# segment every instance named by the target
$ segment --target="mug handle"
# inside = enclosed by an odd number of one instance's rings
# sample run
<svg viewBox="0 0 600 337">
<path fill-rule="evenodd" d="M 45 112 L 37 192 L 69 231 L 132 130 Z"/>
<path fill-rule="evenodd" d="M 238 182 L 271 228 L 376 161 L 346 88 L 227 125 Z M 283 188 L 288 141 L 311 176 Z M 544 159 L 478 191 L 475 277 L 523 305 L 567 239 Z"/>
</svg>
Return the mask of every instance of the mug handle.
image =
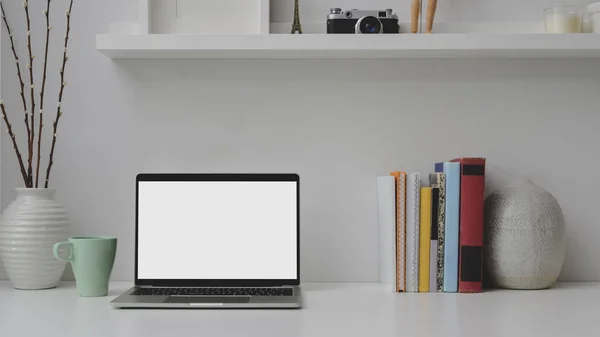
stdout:
<svg viewBox="0 0 600 337">
<path fill-rule="evenodd" d="M 73 260 L 73 248 L 72 243 L 68 242 L 59 242 L 54 245 L 53 248 L 54 257 L 60 260 L 65 261 L 72 262 Z M 69 249 L 69 254 L 67 258 L 62 258 L 60 255 L 58 250 L 59 250 L 62 245 L 68 245 Z"/>
</svg>

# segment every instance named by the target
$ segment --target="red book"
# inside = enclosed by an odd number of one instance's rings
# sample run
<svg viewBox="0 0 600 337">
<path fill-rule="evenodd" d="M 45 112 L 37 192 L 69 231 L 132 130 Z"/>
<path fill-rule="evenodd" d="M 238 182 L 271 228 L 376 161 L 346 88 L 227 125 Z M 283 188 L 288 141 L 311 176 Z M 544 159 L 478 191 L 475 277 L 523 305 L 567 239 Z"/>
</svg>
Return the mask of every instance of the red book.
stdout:
<svg viewBox="0 0 600 337">
<path fill-rule="evenodd" d="M 484 218 L 485 158 L 460 158 L 452 161 L 461 163 L 460 219 L 460 239 L 459 262 L 459 292 L 466 293 L 482 292 L 483 262 Z"/>
</svg>

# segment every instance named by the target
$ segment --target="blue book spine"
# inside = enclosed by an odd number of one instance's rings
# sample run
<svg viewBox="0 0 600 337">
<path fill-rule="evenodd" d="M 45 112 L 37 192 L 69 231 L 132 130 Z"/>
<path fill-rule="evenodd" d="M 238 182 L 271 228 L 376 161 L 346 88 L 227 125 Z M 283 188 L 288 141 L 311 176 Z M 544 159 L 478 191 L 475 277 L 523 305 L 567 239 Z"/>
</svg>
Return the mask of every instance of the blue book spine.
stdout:
<svg viewBox="0 0 600 337">
<path fill-rule="evenodd" d="M 436 172 L 443 172 L 446 176 L 446 209 L 445 228 L 444 267 L 444 273 L 443 292 L 458 292 L 459 247 L 460 200 L 460 188 L 461 184 L 460 169 L 460 163 L 453 162 L 435 163 L 435 168 Z"/>
</svg>

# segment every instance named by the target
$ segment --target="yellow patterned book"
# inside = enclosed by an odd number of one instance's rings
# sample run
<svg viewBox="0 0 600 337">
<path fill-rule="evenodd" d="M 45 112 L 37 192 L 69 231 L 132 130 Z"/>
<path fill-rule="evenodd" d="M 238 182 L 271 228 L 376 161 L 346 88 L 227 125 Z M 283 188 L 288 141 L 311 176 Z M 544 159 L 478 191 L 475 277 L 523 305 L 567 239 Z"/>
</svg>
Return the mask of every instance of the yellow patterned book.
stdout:
<svg viewBox="0 0 600 337">
<path fill-rule="evenodd" d="M 430 263 L 431 217 L 432 193 L 432 187 L 425 187 L 421 188 L 420 211 L 420 227 L 419 258 L 419 292 L 429 292 L 430 284 Z"/>
<path fill-rule="evenodd" d="M 406 172 L 392 172 L 390 175 L 395 177 L 396 183 L 396 283 L 396 292 L 406 292 L 406 252 L 405 248 L 406 240 Z"/>
</svg>

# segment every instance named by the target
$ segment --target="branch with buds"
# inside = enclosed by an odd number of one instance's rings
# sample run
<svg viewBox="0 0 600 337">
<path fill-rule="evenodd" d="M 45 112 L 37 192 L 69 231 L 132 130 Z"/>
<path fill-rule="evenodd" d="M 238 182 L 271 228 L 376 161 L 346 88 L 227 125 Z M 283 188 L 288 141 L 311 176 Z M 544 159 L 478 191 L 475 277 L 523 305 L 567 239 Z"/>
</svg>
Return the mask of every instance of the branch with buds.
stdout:
<svg viewBox="0 0 600 337">
<path fill-rule="evenodd" d="M 4 121 L 7 126 L 7 132 L 12 141 L 18 160 L 20 167 L 21 173 L 24 180 L 27 184 L 28 179 L 24 164 L 22 158 L 16 139 L 15 135 L 12 129 L 12 126 L 8 119 L 5 108 L 4 102 L 0 100 L 0 106 L 2 113 L 2 117 Z"/>
<path fill-rule="evenodd" d="M 44 98 L 45 88 L 47 73 L 47 66 L 50 32 L 51 28 L 49 18 L 49 13 L 51 0 L 47 0 L 47 9 L 43 11 L 46 18 L 46 38 L 45 47 L 44 64 L 42 81 L 42 85 L 40 95 L 39 123 L 37 156 L 36 175 L 35 187 L 38 188 L 39 184 L 39 177 L 41 158 L 41 148 L 42 138 L 41 136 L 43 128 L 43 116 Z"/>
<path fill-rule="evenodd" d="M 30 119 L 31 130 L 30 134 L 30 138 L 28 141 L 28 166 L 27 170 L 29 182 L 28 183 L 30 187 L 33 187 L 33 173 L 32 171 L 35 134 L 35 89 L 34 78 L 33 63 L 34 57 L 32 52 L 31 35 L 31 22 L 29 13 L 29 9 L 28 0 L 23 1 L 23 6 L 26 16 L 27 38 L 27 45 L 29 57 L 29 66 L 28 64 L 30 83 L 30 97 L 31 102 Z"/>
<path fill-rule="evenodd" d="M 27 101 L 25 95 L 24 82 L 22 78 L 21 70 L 19 62 L 19 58 L 15 47 L 12 30 L 8 22 L 2 2 L 0 2 L 0 6 L 2 13 L 2 17 L 3 21 L 8 33 L 11 46 L 12 53 L 15 60 L 20 87 L 20 93 L 22 101 L 24 113 L 24 120 L 26 127 L 28 143 L 31 138 L 31 130 L 29 124 L 28 116 Z M 30 187 L 28 175 L 26 175 L 25 179 L 25 183 L 26 187 Z"/>
<path fill-rule="evenodd" d="M 66 12 L 67 24 L 66 32 L 65 36 L 62 65 L 60 69 L 61 86 L 60 88 L 58 101 L 57 108 L 57 112 L 55 120 L 53 124 L 53 128 L 52 141 L 50 153 L 49 158 L 49 162 L 46 174 L 45 185 L 44 183 L 45 188 L 48 188 L 49 180 L 51 171 L 54 161 L 53 161 L 57 135 L 58 126 L 60 118 L 63 114 L 62 109 L 62 102 L 64 90 L 67 84 L 64 78 L 65 71 L 65 67 L 68 60 L 68 45 L 70 30 L 70 23 L 73 0 L 70 0 L 69 8 Z"/>
<path fill-rule="evenodd" d="M 48 56 L 51 26 L 50 21 L 50 5 L 52 0 L 47 0 L 46 8 L 43 12 L 46 20 L 45 28 L 46 32 L 44 61 L 40 94 L 39 121 L 36 125 L 35 115 L 36 101 L 35 103 L 34 58 L 32 44 L 30 5 L 28 0 L 24 0 L 22 4 L 25 14 L 25 20 L 27 31 L 27 47 L 29 59 L 27 66 L 29 73 L 30 102 L 28 107 L 25 91 L 25 87 L 13 36 L 13 32 L 6 17 L 2 1 L 0 1 L 3 22 L 8 34 L 13 55 L 16 65 L 20 88 L 20 92 L 24 113 L 24 118 L 27 134 L 27 167 L 24 161 L 19 148 L 17 138 L 9 121 L 4 102 L 0 99 L 0 106 L 2 113 L 2 119 L 7 126 L 6 130 L 11 138 L 20 168 L 25 187 L 31 188 L 39 186 L 42 140 L 45 89 L 47 74 Z M 62 103 L 64 90 L 66 86 L 65 75 L 65 69 L 68 58 L 67 51 L 70 29 L 70 23 L 73 0 L 70 0 L 69 7 L 65 14 L 67 22 L 62 63 L 60 70 L 60 78 L 61 84 L 59 92 L 56 117 L 53 124 L 52 142 L 49 161 L 44 182 L 44 188 L 48 187 L 55 149 L 58 125 L 62 112 Z M 35 175 L 33 170 L 35 146 L 37 140 L 37 161 L 35 167 Z M 37 139 L 36 136 L 36 127 L 37 125 Z"/>
</svg>

